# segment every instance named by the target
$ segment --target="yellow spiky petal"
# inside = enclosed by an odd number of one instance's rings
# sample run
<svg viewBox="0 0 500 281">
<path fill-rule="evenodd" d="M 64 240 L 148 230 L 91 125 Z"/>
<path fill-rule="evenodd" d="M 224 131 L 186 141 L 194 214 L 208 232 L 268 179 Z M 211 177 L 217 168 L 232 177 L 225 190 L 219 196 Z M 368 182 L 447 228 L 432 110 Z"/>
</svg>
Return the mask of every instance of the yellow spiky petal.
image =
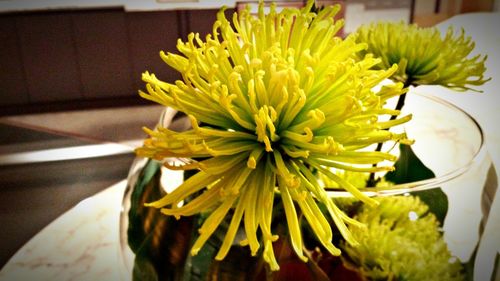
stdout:
<svg viewBox="0 0 500 281">
<path fill-rule="evenodd" d="M 490 80 L 484 78 L 485 67 L 484 63 L 488 56 L 469 56 L 475 45 L 471 38 L 466 36 L 462 28 L 459 34 L 455 34 L 453 27 L 448 28 L 446 35 L 442 37 L 437 27 L 422 28 L 414 24 L 407 24 L 403 22 L 377 22 L 360 27 L 354 35 L 358 43 L 366 43 L 368 48 L 360 53 L 361 57 L 369 53 L 381 58 L 382 62 L 378 65 L 383 69 L 387 69 L 398 63 L 399 69 L 392 78 L 398 81 L 405 82 L 409 79 L 412 85 L 441 85 L 458 91 L 473 90 L 470 86 L 479 86 Z"/>
<path fill-rule="evenodd" d="M 357 53 L 367 47 L 349 38 L 345 40 L 334 36 L 343 24 L 333 19 L 340 6 L 326 7 L 317 14 L 309 11 L 314 1 L 309 1 L 304 9 L 287 8 L 278 13 L 273 5 L 268 14 L 264 13 L 264 5 L 260 4 L 257 18 L 251 15 L 249 9 L 236 13 L 231 22 L 224 16 L 224 9 L 219 12 L 212 33 L 203 40 L 196 34 L 190 34 L 186 43 L 179 39 L 177 46 L 179 54 L 161 53 L 161 57 L 167 64 L 181 73 L 183 79 L 172 83 L 164 82 L 147 72 L 143 76 L 147 92 L 140 92 L 143 97 L 185 113 L 191 122 L 193 129 L 178 132 L 163 128 L 145 131 L 151 136 L 136 151 L 138 155 L 160 160 L 171 157 L 189 158 L 189 164 L 174 169 L 199 169 L 197 173 L 163 198 L 146 206 L 161 208 L 165 215 L 186 216 L 208 212 L 208 216 L 192 249 L 193 254 L 197 253 L 230 210 L 234 210 L 228 230 L 216 259 L 222 259 L 226 256 L 240 226 L 245 230 L 246 238 L 241 243 L 250 247 L 253 255 L 261 248 L 263 257 L 273 270 L 279 269 L 271 244 L 279 238 L 271 232 L 273 196 L 281 196 L 285 210 L 292 246 L 297 255 L 305 260 L 301 232 L 297 218 L 297 207 L 302 212 L 323 246 L 336 256 L 341 253 L 332 243 L 332 230 L 325 215 L 317 207 L 318 202 L 324 204 L 338 229 L 349 243 L 357 244 L 345 224 L 361 225 L 341 211 L 328 196 L 310 169 L 329 174 L 330 178 L 365 202 L 373 204 L 374 200 L 365 196 L 353 186 L 327 172 L 329 168 L 372 171 L 371 165 L 384 160 L 394 160 L 395 156 L 382 152 L 363 152 L 358 150 L 371 144 L 390 140 L 401 141 L 406 139 L 406 135 L 388 133 L 382 129 L 407 122 L 411 117 L 405 117 L 389 123 L 379 121 L 378 116 L 385 114 L 396 114 L 400 112 L 383 108 L 386 99 L 403 94 L 402 83 L 384 86 L 378 92 L 372 89 L 396 71 L 396 65 L 387 70 L 373 70 L 380 60 L 369 56 L 357 61 Z M 201 194 L 179 207 L 179 202 L 194 194 Z"/>
</svg>

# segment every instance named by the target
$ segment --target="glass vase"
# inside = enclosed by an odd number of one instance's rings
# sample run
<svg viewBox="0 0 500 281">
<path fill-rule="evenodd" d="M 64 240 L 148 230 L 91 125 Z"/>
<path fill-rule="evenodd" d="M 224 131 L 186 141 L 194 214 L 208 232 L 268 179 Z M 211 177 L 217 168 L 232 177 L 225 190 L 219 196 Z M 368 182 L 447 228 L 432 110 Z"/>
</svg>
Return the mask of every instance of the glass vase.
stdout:
<svg viewBox="0 0 500 281">
<path fill-rule="evenodd" d="M 127 278 L 135 280 L 291 280 L 349 280 L 364 279 L 355 269 L 343 266 L 340 258 L 325 259 L 313 266 L 305 264 L 296 258 L 285 237 L 279 239 L 275 246 L 282 254 L 278 260 L 281 269 L 277 272 L 268 271 L 261 257 L 251 257 L 248 249 L 236 243 L 223 261 L 214 261 L 218 244 L 225 232 L 219 227 L 201 255 L 192 256 L 188 253 L 201 218 L 196 216 L 177 219 L 163 215 L 158 209 L 143 207 L 144 203 L 156 200 L 179 185 L 189 175 L 182 171 L 172 171 L 162 167 L 161 163 L 137 157 L 130 170 L 120 220 L 120 232 L 121 254 Z M 498 215 L 489 213 L 497 187 L 496 173 L 484 144 L 484 136 L 478 123 L 467 113 L 443 100 L 415 93 L 409 93 L 403 111 L 413 114 L 412 120 L 400 128 L 415 142 L 411 147 L 412 151 L 424 165 L 435 174 L 432 178 L 421 180 L 404 179 L 395 185 L 386 188 L 380 187 L 366 188 L 365 192 L 371 196 L 385 196 L 410 195 L 439 189 L 444 195 L 427 194 L 432 198 L 427 198 L 430 205 L 445 204 L 432 196 L 444 196 L 447 206 L 442 227 L 443 237 L 452 255 L 465 264 L 464 273 L 472 280 L 490 280 L 495 261 L 485 257 L 479 245 L 482 240 L 489 239 L 497 246 L 500 239 L 483 235 L 489 216 Z M 190 129 L 188 117 L 168 107 L 160 117 L 159 125 L 178 131 Z M 329 191 L 332 197 L 350 196 L 344 191 Z M 180 159 L 165 159 L 174 162 Z M 391 146 L 383 149 L 390 150 Z"/>
</svg>

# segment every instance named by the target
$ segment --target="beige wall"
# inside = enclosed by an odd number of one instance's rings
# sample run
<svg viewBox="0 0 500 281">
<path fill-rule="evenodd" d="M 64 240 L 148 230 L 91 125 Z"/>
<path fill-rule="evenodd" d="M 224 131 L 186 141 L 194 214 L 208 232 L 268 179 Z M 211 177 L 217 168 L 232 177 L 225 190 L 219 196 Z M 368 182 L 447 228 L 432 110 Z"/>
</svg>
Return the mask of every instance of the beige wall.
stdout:
<svg viewBox="0 0 500 281">
<path fill-rule="evenodd" d="M 498 4 L 499 0 L 440 0 L 440 8 L 438 13 L 434 12 L 435 5 L 437 0 L 416 0 L 415 5 L 415 22 L 422 26 L 432 26 L 454 15 L 462 13 L 479 12 L 493 11 L 498 9 Z"/>
</svg>

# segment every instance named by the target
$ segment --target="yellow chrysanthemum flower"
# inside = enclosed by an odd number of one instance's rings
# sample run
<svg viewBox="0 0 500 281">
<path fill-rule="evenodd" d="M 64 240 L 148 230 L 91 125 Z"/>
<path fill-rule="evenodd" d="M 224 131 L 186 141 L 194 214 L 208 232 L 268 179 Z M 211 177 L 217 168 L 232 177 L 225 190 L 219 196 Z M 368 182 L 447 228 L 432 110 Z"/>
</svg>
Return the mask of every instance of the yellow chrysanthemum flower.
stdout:
<svg viewBox="0 0 500 281">
<path fill-rule="evenodd" d="M 436 27 L 422 28 L 414 24 L 407 24 L 403 22 L 378 22 L 360 27 L 356 33 L 358 43 L 367 43 L 369 48 L 359 53 L 363 55 L 370 53 L 382 59 L 380 66 L 384 70 L 397 63 L 399 68 L 392 79 L 403 82 L 407 85 L 441 85 L 456 90 L 467 90 L 471 86 L 481 85 L 490 79 L 484 79 L 485 68 L 484 63 L 487 57 L 478 55 L 471 58 L 468 57 L 475 45 L 470 37 L 466 37 L 463 28 L 458 36 L 454 33 L 453 26 L 449 28 L 444 39 Z"/>
<path fill-rule="evenodd" d="M 353 247 L 345 243 L 342 245 L 347 255 L 343 255 L 344 260 L 368 280 L 463 280 L 462 269 L 460 262 L 450 254 L 439 228 L 439 223 L 434 215 L 428 211 L 428 207 L 415 196 L 396 196 L 395 197 L 377 198 L 381 205 L 374 207 L 363 206 L 354 218 L 367 225 L 366 229 L 360 230 L 351 227 L 353 237 L 359 241 L 359 246 Z"/>
<path fill-rule="evenodd" d="M 385 114 L 392 115 L 400 112 L 383 108 L 386 99 L 403 94 L 402 83 L 382 87 L 378 92 L 371 89 L 396 72 L 396 65 L 387 70 L 372 70 L 381 60 L 370 56 L 358 61 L 354 56 L 367 45 L 357 43 L 351 38 L 344 40 L 334 36 L 342 25 L 341 21 L 334 22 L 333 18 L 340 6 L 327 7 L 317 14 L 310 12 L 313 0 L 302 9 L 289 8 L 277 13 L 274 5 L 266 15 L 262 3 L 259 7 L 258 16 L 251 16 L 249 9 L 234 14 L 232 23 L 225 18 L 223 9 L 219 12 L 211 34 L 203 41 L 198 34 L 189 34 L 187 42 L 178 41 L 177 48 L 181 54 L 161 53 L 162 60 L 182 74 L 183 80 L 173 84 L 161 81 L 152 74 L 144 73 L 142 78 L 147 84 L 147 93 L 141 92 L 141 96 L 185 113 L 191 121 L 192 129 L 182 132 L 177 132 L 164 128 L 146 131 L 150 136 L 137 151 L 139 155 L 163 161 L 170 157 L 188 158 L 188 163 L 179 167 L 164 163 L 168 168 L 186 170 L 195 168 L 198 172 L 160 200 L 146 205 L 159 208 L 165 215 L 184 216 L 207 213 L 207 218 L 199 230 L 200 234 L 190 252 L 195 255 L 230 211 L 232 218 L 216 259 L 221 260 L 227 255 L 241 223 L 247 238 L 241 244 L 249 246 L 253 255 L 257 254 L 262 242 L 264 259 L 274 271 L 279 269 L 273 251 L 272 242 L 279 238 L 271 232 L 271 224 L 274 195 L 280 196 L 284 207 L 292 246 L 297 255 L 305 261 L 302 238 L 297 213 L 298 207 L 321 243 L 334 255 L 339 255 L 341 251 L 332 244 L 332 229 L 316 202 L 322 202 L 341 233 L 349 243 L 356 243 L 345 224 L 361 225 L 341 211 L 328 196 L 315 173 L 320 173 L 330 178 L 362 201 L 372 205 L 377 202 L 333 173 L 330 168 L 367 172 L 391 170 L 392 167 L 372 167 L 372 164 L 385 160 L 395 161 L 395 156 L 382 152 L 358 151 L 371 144 L 390 140 L 401 141 L 407 139 L 404 134 L 392 133 L 384 129 L 407 122 L 412 116 L 406 116 L 390 121 L 379 121 L 377 116 Z M 178 203 L 195 194 L 199 195 L 181 207 Z"/>
</svg>

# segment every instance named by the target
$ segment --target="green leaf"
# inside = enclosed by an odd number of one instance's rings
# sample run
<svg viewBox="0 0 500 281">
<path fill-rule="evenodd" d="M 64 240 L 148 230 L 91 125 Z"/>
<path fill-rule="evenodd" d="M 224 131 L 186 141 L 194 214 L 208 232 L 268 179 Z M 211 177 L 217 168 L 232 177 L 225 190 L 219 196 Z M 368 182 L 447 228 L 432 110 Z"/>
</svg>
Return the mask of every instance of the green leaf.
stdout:
<svg viewBox="0 0 500 281">
<path fill-rule="evenodd" d="M 153 201 L 161 198 L 164 194 L 160 184 L 160 170 L 161 164 L 151 160 L 143 168 L 134 186 L 131 196 L 131 208 L 129 212 L 128 242 L 135 255 L 133 274 L 133 280 L 182 280 L 183 276 L 185 260 L 189 251 L 191 234 L 193 226 L 193 217 L 186 217 L 177 220 L 173 217 L 163 215 L 158 209 L 145 207 L 144 203 Z"/>
<path fill-rule="evenodd" d="M 500 254 L 497 252 L 495 259 L 494 267 L 493 272 L 491 277 L 491 281 L 500 280 Z"/>
<path fill-rule="evenodd" d="M 443 225 L 447 214 L 448 206 L 448 200 L 447 195 L 443 192 L 441 188 L 433 188 L 433 189 L 414 192 L 410 193 L 418 197 L 425 203 L 429 206 L 429 211 L 434 214 L 439 222 L 440 222 L 441 226 Z"/>
<path fill-rule="evenodd" d="M 411 146 L 400 144 L 399 146 L 400 152 L 400 156 L 395 164 L 395 171 L 390 172 L 386 174 L 385 178 L 389 181 L 398 184 L 406 183 L 434 178 L 435 174 L 428 168 L 424 165 L 418 157 L 412 150 Z"/>
<path fill-rule="evenodd" d="M 399 148 L 400 150 L 400 156 L 395 165 L 395 170 L 386 174 L 385 179 L 396 184 L 400 184 L 435 178 L 435 174 L 427 167 L 422 162 L 412 150 L 411 146 L 400 144 Z M 443 192 L 441 188 L 433 188 L 433 189 L 411 192 L 411 194 L 417 196 L 425 203 L 429 206 L 429 211 L 433 213 L 441 224 L 443 225 L 448 209 L 448 200 L 447 195 Z"/>
<path fill-rule="evenodd" d="M 145 213 L 148 209 L 144 207 L 144 203 L 153 201 L 156 199 L 161 197 L 161 190 L 158 183 L 152 179 L 158 174 L 159 174 L 161 165 L 155 161 L 149 160 L 141 171 L 139 176 L 133 187 L 130 202 L 130 209 L 128 215 L 129 220 L 128 233 L 128 242 L 130 247 L 134 253 L 137 252 L 146 235 L 143 228 Z"/>
<path fill-rule="evenodd" d="M 132 274 L 133 280 L 144 280 L 148 281 L 165 280 L 189 280 L 193 281 L 212 280 L 247 280 L 256 274 L 256 267 L 260 260 L 256 257 L 251 257 L 249 248 L 236 245 L 232 247 L 224 261 L 216 261 L 214 258 L 228 229 L 231 218 L 229 214 L 212 235 L 196 256 L 190 256 L 190 250 L 194 242 L 199 236 L 198 229 L 203 223 L 205 218 L 203 214 L 197 216 L 181 217 L 178 221 L 172 216 L 163 215 L 158 209 L 145 207 L 144 203 L 157 200 L 165 195 L 160 183 L 161 169 L 161 164 L 153 160 L 149 160 L 142 169 L 136 182 L 131 182 L 133 187 L 130 199 L 130 209 L 128 215 L 129 224 L 128 229 L 128 243 L 135 255 L 134 266 Z M 183 175 L 185 180 L 195 173 L 189 171 Z M 244 233 L 239 233 L 239 238 L 244 237 Z M 190 198 L 184 200 L 188 202 Z"/>
<path fill-rule="evenodd" d="M 228 214 L 200 250 L 196 256 L 189 256 L 187 261 L 184 275 L 186 280 L 194 281 L 211 280 L 254 280 L 252 276 L 256 273 L 260 257 L 252 257 L 248 246 L 239 246 L 236 240 L 224 260 L 220 261 L 214 259 L 221 245 L 229 226 L 232 217 Z M 201 216 L 192 238 L 192 244 L 198 237 L 197 228 L 202 225 L 204 220 Z M 244 237 L 244 230 L 240 225 L 236 239 Z"/>
<path fill-rule="evenodd" d="M 479 244 L 477 244 L 475 248 L 468 261 L 462 263 L 464 279 L 464 281 L 474 281 L 473 274 L 474 276 L 474 270 L 475 262 L 478 250 L 478 248 Z"/>
</svg>

